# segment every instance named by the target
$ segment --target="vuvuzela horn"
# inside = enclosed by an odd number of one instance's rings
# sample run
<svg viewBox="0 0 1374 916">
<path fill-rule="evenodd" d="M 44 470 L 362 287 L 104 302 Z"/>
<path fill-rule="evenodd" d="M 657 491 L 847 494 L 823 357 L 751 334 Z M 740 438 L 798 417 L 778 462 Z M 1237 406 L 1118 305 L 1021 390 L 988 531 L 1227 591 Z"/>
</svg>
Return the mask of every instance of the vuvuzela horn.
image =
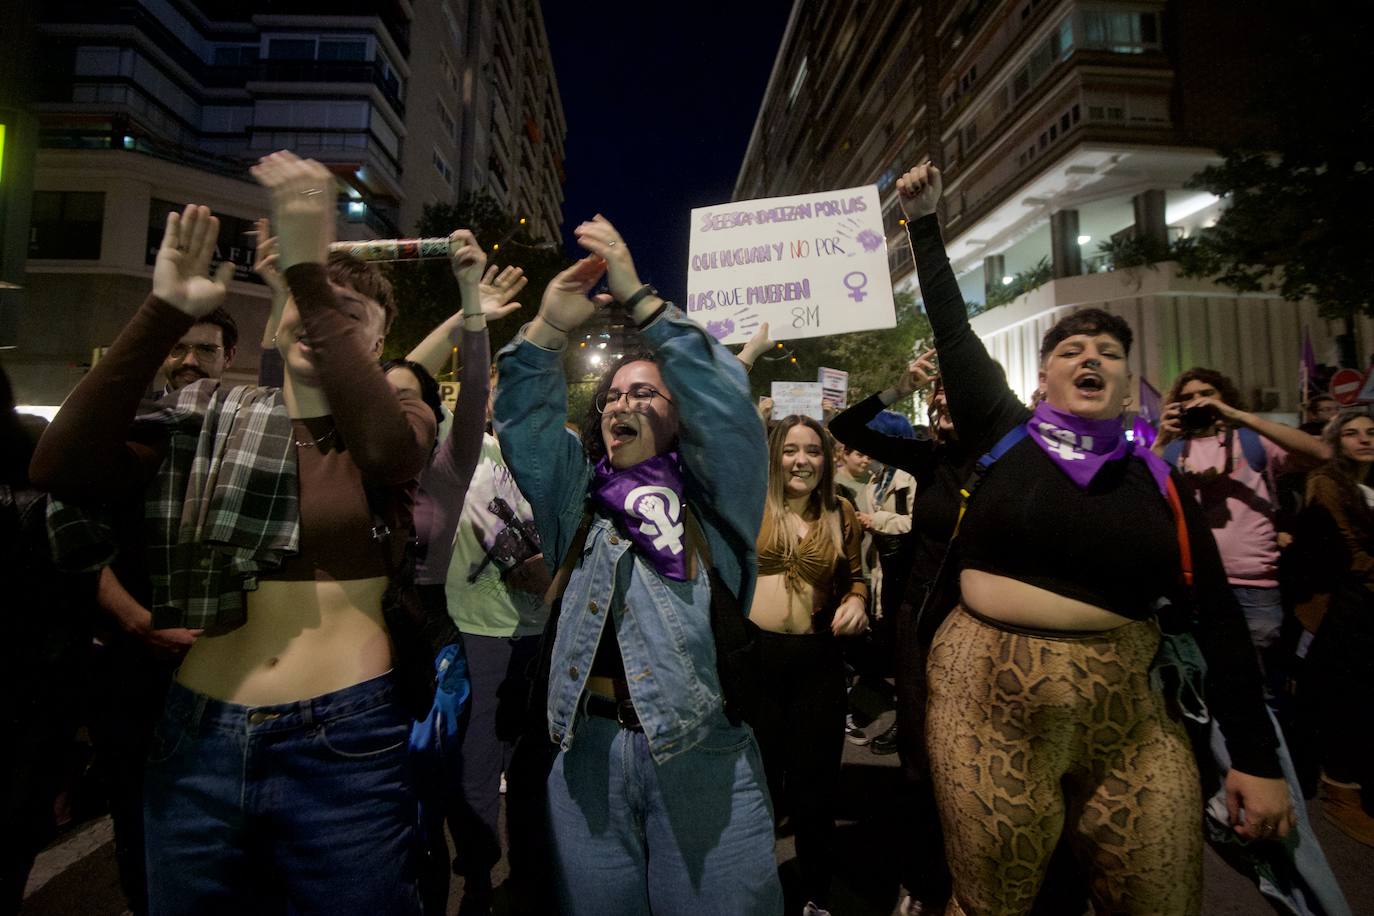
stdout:
<svg viewBox="0 0 1374 916">
<path fill-rule="evenodd" d="M 338 241 L 330 244 L 330 251 L 343 253 L 367 261 L 395 261 L 446 258 L 451 255 L 450 240 L 445 237 L 412 239 L 385 239 L 354 241 Z"/>
</svg>

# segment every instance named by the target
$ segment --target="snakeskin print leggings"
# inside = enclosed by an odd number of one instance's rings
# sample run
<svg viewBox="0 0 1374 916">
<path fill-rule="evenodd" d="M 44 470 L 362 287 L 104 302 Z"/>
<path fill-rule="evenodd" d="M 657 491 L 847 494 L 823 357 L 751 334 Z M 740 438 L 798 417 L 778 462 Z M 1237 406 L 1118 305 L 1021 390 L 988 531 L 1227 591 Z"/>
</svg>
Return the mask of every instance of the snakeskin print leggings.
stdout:
<svg viewBox="0 0 1374 916">
<path fill-rule="evenodd" d="M 1134 622 L 1104 633 L 1030 633 L 1001 627 L 957 607 L 938 630 L 930 652 L 927 745 L 955 891 L 946 913 L 988 916 L 1026 913 L 1031 910 L 1051 854 L 1064 833 L 1090 876 L 1090 895 L 1099 914 L 1198 914 L 1201 900 L 1201 802 L 1198 776 L 1186 732 L 1168 712 L 1162 695 L 1150 689 L 1148 672 L 1161 636 L 1154 620 Z"/>
</svg>

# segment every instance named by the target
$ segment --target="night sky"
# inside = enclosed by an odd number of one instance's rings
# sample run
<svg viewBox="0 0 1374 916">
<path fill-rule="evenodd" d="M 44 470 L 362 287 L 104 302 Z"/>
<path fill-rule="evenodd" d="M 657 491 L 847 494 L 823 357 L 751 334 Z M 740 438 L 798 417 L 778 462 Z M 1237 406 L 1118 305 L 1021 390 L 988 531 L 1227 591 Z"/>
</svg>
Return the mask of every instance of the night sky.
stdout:
<svg viewBox="0 0 1374 916">
<path fill-rule="evenodd" d="M 543 0 L 542 6 L 567 123 L 564 234 L 569 255 L 581 256 L 570 231 L 599 211 L 613 222 L 627 241 L 642 279 L 657 286 L 667 298 L 681 300 L 685 294 L 690 209 L 729 201 L 792 5 L 790 0 L 736 0 L 730 3 L 649 3 L 618 0 L 592 4 L 563 0 Z"/>
</svg>

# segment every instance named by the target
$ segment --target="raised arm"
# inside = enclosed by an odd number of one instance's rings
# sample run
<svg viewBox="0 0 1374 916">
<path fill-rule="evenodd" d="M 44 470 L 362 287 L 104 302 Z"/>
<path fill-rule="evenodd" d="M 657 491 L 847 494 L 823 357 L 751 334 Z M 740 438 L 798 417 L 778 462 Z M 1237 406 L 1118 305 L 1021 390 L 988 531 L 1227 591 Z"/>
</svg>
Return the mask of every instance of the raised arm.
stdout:
<svg viewBox="0 0 1374 916">
<path fill-rule="evenodd" d="M 279 233 L 279 258 L 311 348 L 315 370 L 336 425 L 366 481 L 381 484 L 398 484 L 417 476 L 428 462 L 435 430 L 433 414 L 418 398 L 395 396 L 377 362 L 385 334 L 371 335 L 369 322 L 354 320 L 340 308 L 324 269 L 334 229 L 333 176 L 326 167 L 312 160 L 303 160 L 286 151 L 265 156 L 253 169 L 254 175 L 272 194 L 273 222 Z"/>
<path fill-rule="evenodd" d="M 494 403 L 494 426 L 504 456 L 518 486 L 531 505 L 548 566 L 556 570 L 574 535 L 584 510 L 591 467 L 580 440 L 566 429 L 568 391 L 561 364 L 568 334 L 590 319 L 597 306 L 587 296 L 605 272 L 605 262 L 591 255 L 559 273 L 546 288 L 539 313 L 498 356 L 498 381 Z"/>
<path fill-rule="evenodd" d="M 752 598 L 753 573 L 733 568 L 734 558 L 743 558 L 747 568 L 755 549 L 767 484 L 767 447 L 761 422 L 754 409 L 743 364 L 702 328 L 640 281 L 628 248 L 613 225 L 600 215 L 573 230 L 580 244 L 607 263 L 610 296 L 601 301 L 627 304 L 644 340 L 656 355 L 660 371 L 680 414 L 679 449 L 694 505 L 705 513 L 729 549 L 730 559 L 713 550 L 714 561 L 728 583 L 732 575 L 739 578 L 731 584 L 746 609 Z"/>
<path fill-rule="evenodd" d="M 935 374 L 934 366 L 929 360 L 933 353 L 929 351 L 910 363 L 891 386 L 837 414 L 828 425 L 829 431 L 848 448 L 855 449 L 883 463 L 919 476 L 933 458 L 935 443 L 931 440 L 916 440 L 889 436 L 867 426 L 884 409 L 904 397 L 909 397 L 918 389 L 931 383 Z"/>
<path fill-rule="evenodd" d="M 428 549 L 422 563 L 417 565 L 417 575 L 424 581 L 442 580 L 451 557 L 453 538 L 461 516 L 469 484 L 481 454 L 487 403 L 490 387 L 490 353 L 486 319 L 486 305 L 480 291 L 482 270 L 487 258 L 469 230 L 456 230 L 452 235 L 452 265 L 459 287 L 462 305 L 459 314 L 463 329 L 461 340 L 463 365 L 453 424 L 421 478 L 423 498 L 416 501 L 415 530 Z M 491 307 L 502 314 L 513 310 L 498 302 Z"/>
<path fill-rule="evenodd" d="M 521 268 L 511 266 L 501 269 L 492 264 L 477 285 L 477 295 L 488 323 L 502 317 L 521 307 L 512 301 L 528 282 Z M 458 347 L 463 327 L 465 312 L 460 309 L 433 330 L 407 355 L 407 359 L 422 365 L 432 374 L 436 375 L 441 372 L 454 347 Z"/>
<path fill-rule="evenodd" d="M 943 186 L 939 170 L 928 163 L 917 167 L 898 179 L 899 202 L 908 219 L 907 226 L 926 312 L 931 322 L 952 417 L 961 437 L 979 451 L 989 448 L 1010 429 L 1028 418 L 1030 412 L 1016 397 L 1007 384 L 1003 371 L 991 358 L 968 322 L 967 310 L 946 253 L 935 209 Z"/>
<path fill-rule="evenodd" d="M 234 265 L 223 260 L 213 279 L 206 274 L 218 234 L 218 221 L 205 206 L 190 205 L 180 214 L 171 212 L 155 262 L 152 293 L 101 360 L 83 378 L 44 433 L 33 456 L 30 472 L 34 484 L 72 502 L 85 502 L 139 489 L 161 462 L 161 445 L 128 441 L 129 428 L 140 401 L 170 349 L 195 322 L 222 304 Z"/>
</svg>

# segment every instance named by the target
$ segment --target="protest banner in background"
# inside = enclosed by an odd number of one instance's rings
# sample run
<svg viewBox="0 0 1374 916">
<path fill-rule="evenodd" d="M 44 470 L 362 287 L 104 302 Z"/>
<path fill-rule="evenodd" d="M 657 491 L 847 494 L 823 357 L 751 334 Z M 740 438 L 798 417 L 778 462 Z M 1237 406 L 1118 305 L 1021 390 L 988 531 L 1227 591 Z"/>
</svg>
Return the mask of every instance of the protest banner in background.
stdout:
<svg viewBox="0 0 1374 916">
<path fill-rule="evenodd" d="M 774 404 L 772 416 L 777 421 L 792 414 L 809 416 L 815 419 L 823 421 L 822 387 L 819 382 L 789 382 L 773 381 L 771 387 L 771 396 Z"/>
<path fill-rule="evenodd" d="M 687 314 L 724 343 L 744 343 L 763 322 L 769 322 L 771 339 L 784 340 L 893 327 L 896 323 L 881 208 L 876 185 L 819 193 L 730 203 L 693 210 L 691 218 Z"/>
<path fill-rule="evenodd" d="M 823 406 L 842 409 L 846 406 L 848 381 L 848 371 L 820 367 L 818 371 L 818 382 L 822 387 L 822 398 Z"/>
</svg>

